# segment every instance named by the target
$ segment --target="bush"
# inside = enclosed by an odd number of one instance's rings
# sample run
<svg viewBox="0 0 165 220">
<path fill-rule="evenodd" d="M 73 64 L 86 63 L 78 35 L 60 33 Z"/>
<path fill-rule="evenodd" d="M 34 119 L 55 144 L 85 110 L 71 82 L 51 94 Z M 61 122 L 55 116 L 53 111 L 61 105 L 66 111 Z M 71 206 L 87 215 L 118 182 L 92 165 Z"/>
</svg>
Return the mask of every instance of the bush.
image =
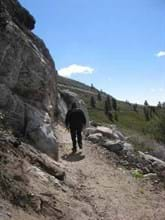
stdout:
<svg viewBox="0 0 165 220">
<path fill-rule="evenodd" d="M 155 119 L 151 121 L 148 125 L 146 129 L 146 131 L 152 135 L 155 139 L 161 142 L 165 143 L 165 114 L 161 114 L 161 115 L 158 116 L 160 117 L 155 117 Z"/>
</svg>

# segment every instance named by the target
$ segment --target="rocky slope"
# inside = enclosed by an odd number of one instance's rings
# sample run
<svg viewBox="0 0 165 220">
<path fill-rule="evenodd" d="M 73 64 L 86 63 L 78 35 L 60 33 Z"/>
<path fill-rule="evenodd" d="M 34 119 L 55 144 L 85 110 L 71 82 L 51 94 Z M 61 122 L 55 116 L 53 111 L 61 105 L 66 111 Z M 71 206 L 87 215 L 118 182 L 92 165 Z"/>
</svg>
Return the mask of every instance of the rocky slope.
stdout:
<svg viewBox="0 0 165 220">
<path fill-rule="evenodd" d="M 22 136 L 28 138 L 35 146 L 43 151 L 54 155 L 57 157 L 58 152 L 55 138 L 52 129 L 52 123 L 54 120 L 54 115 L 56 110 L 57 96 L 56 85 L 57 79 L 57 75 L 54 63 L 43 41 L 31 32 L 35 25 L 35 21 L 28 11 L 21 6 L 17 0 L 1 0 L 0 3 L 0 76 L 0 110 L 7 122 L 8 127 L 12 128 L 14 132 L 17 136 Z"/>
<path fill-rule="evenodd" d="M 5 220 L 55 220 L 59 219 L 64 220 L 103 220 L 126 219 L 130 220 L 151 219 L 163 220 L 165 215 L 165 191 L 158 177 L 152 181 L 144 179 L 137 179 L 132 175 L 130 171 L 123 168 L 121 161 L 127 162 L 111 151 L 114 146 L 113 139 L 124 138 L 120 132 L 114 137 L 112 132 L 108 133 L 108 142 L 103 144 L 100 140 L 105 139 L 107 132 L 107 128 L 100 127 L 87 129 L 86 134 L 86 138 L 94 143 L 85 140 L 83 152 L 79 152 L 74 155 L 71 152 L 71 141 L 70 136 L 63 126 L 59 125 L 54 126 L 55 116 L 58 109 L 62 120 L 71 102 L 74 101 L 84 108 L 87 117 L 89 117 L 84 104 L 75 93 L 67 90 L 61 90 L 66 87 L 62 85 L 57 99 L 57 73 L 52 59 L 48 50 L 41 39 L 40 39 L 31 32 L 35 25 L 35 21 L 28 11 L 21 6 L 17 0 L 0 0 L 0 219 Z M 58 159 L 58 146 L 59 144 L 60 158 L 59 163 L 50 158 Z M 81 83 L 82 88 L 77 88 L 77 91 L 87 90 Z M 129 170 L 133 164 L 129 163 Z M 97 92 L 89 90 L 92 94 Z"/>
<path fill-rule="evenodd" d="M 84 147 L 83 152 L 78 151 L 75 155 L 71 153 L 71 141 L 69 133 L 65 131 L 63 126 L 58 125 L 56 128 L 60 150 L 60 161 L 56 162 L 46 155 L 41 153 L 30 145 L 20 141 L 10 134 L 0 132 L 0 218 L 4 220 L 35 220 L 39 219 L 44 220 L 101 220 L 113 220 L 118 219 L 123 220 L 127 219 L 132 220 L 148 219 L 152 220 L 164 220 L 165 212 L 165 191 L 159 182 L 145 178 L 138 179 L 131 175 L 131 172 L 118 165 L 118 157 L 111 152 L 108 152 L 99 145 L 84 141 Z"/>
</svg>

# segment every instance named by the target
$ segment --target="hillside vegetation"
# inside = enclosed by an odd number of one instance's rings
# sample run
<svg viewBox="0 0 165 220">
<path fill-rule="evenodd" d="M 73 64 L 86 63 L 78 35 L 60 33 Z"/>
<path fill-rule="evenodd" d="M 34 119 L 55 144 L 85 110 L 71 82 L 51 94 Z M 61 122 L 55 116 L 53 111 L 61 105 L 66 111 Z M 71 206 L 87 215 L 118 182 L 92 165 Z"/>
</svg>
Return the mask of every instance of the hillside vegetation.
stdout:
<svg viewBox="0 0 165 220">
<path fill-rule="evenodd" d="M 149 120 L 146 119 L 146 115 L 144 113 L 144 105 L 137 105 L 135 109 L 135 104 L 130 103 L 127 101 L 123 101 L 117 100 L 117 111 L 112 110 L 113 120 L 110 120 L 108 116 L 105 113 L 105 101 L 108 95 L 104 92 L 100 91 L 95 88 L 73 80 L 62 77 L 59 77 L 58 80 L 59 84 L 59 88 L 64 89 L 68 89 L 78 94 L 80 97 L 86 104 L 88 109 L 90 120 L 91 120 L 97 123 L 108 125 L 112 124 L 116 124 L 126 135 L 132 137 L 130 138 L 134 143 L 135 147 L 137 147 L 137 150 L 144 150 L 149 151 L 154 149 L 153 145 L 155 145 L 154 140 L 156 140 L 163 143 L 165 140 L 164 136 L 165 128 L 163 121 L 165 122 L 165 108 L 159 108 L 155 107 L 155 112 L 149 112 Z M 91 97 L 93 96 L 95 100 L 95 107 L 91 107 Z M 99 92 L 101 96 L 101 100 L 98 100 L 98 96 Z M 154 107 L 147 106 L 148 110 L 149 109 Z"/>
</svg>

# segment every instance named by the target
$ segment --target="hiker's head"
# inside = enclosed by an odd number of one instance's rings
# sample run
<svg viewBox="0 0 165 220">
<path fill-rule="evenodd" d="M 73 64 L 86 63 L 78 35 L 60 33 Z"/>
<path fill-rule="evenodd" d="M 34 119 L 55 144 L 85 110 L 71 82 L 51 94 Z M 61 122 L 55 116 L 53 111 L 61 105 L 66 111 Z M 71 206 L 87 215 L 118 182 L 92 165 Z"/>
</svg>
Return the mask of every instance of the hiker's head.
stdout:
<svg viewBox="0 0 165 220">
<path fill-rule="evenodd" d="M 76 102 L 72 103 L 71 109 L 73 109 L 77 108 L 77 104 L 75 103 Z"/>
</svg>

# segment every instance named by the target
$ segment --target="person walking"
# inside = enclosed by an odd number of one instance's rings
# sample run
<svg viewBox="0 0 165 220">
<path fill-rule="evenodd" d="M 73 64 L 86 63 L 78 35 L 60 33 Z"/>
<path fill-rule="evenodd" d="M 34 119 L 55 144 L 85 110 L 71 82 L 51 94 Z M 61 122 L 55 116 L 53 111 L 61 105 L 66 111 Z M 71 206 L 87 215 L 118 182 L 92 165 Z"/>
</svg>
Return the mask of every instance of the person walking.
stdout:
<svg viewBox="0 0 165 220">
<path fill-rule="evenodd" d="M 71 109 L 67 112 L 65 120 L 65 124 L 67 129 L 70 129 L 70 132 L 73 146 L 72 151 L 74 154 L 77 150 L 77 142 L 80 149 L 82 149 L 82 131 L 86 124 L 86 118 L 84 113 L 81 109 L 77 107 L 76 103 L 72 103 L 72 105 Z"/>
</svg>

